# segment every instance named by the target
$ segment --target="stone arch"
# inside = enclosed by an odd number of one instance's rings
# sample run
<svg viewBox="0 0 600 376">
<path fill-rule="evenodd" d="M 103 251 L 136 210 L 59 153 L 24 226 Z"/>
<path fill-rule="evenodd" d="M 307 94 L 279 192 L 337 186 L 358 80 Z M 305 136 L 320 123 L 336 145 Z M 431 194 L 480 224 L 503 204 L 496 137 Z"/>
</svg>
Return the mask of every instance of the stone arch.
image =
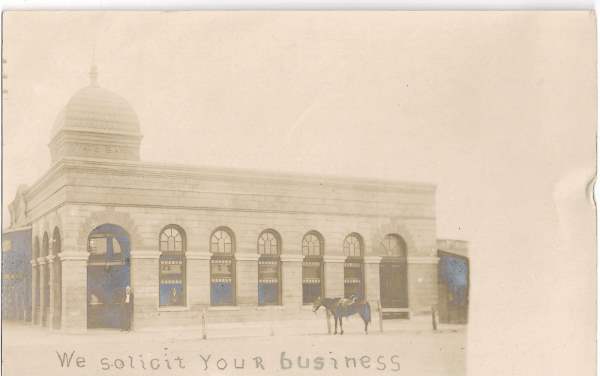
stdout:
<svg viewBox="0 0 600 376">
<path fill-rule="evenodd" d="M 106 210 L 92 213 L 80 227 L 80 229 L 77 240 L 77 247 L 81 250 L 87 250 L 88 238 L 90 233 L 103 224 L 111 224 L 116 225 L 124 229 L 129 235 L 130 246 L 131 250 L 142 245 L 143 242 L 135 223 L 128 213 L 115 211 L 114 209 L 108 209 Z"/>
<path fill-rule="evenodd" d="M 320 252 L 319 256 L 324 256 L 326 253 L 326 248 L 325 239 L 321 232 L 318 231 L 313 229 L 305 233 L 302 238 L 302 244 L 301 251 L 304 256 L 305 241 L 307 238 L 313 236 L 318 240 L 320 248 Z"/>
<path fill-rule="evenodd" d="M 280 233 L 276 230 L 270 227 L 261 231 L 258 236 L 256 240 L 257 244 L 257 253 L 261 254 L 259 249 L 260 247 L 261 238 L 265 235 L 270 234 L 276 239 L 277 245 L 277 255 L 280 255 L 282 250 L 282 238 Z"/>
<path fill-rule="evenodd" d="M 49 255 L 49 239 L 48 232 L 46 231 L 44 231 L 42 243 L 41 253 L 40 255 L 41 257 L 45 257 Z"/>
<path fill-rule="evenodd" d="M 63 241 L 63 235 L 62 231 L 63 225 L 62 217 L 57 210 L 47 215 L 44 221 L 45 226 L 44 227 L 45 231 L 52 235 L 50 236 L 51 241 L 56 233 Z M 58 233 L 54 232 L 58 229 Z M 51 243 L 51 250 L 52 248 L 52 241 Z"/>
<path fill-rule="evenodd" d="M 42 246 L 42 240 L 44 236 L 45 233 L 49 232 L 48 222 L 46 218 L 47 217 L 41 217 L 35 221 L 32 226 L 32 232 L 33 236 L 38 238 L 39 240 L 40 252 L 37 257 L 39 257 L 43 256 L 42 251 L 43 251 Z"/>
<path fill-rule="evenodd" d="M 51 246 L 50 253 L 55 256 L 59 254 L 62 250 L 62 237 L 60 229 L 58 226 L 55 226 L 52 235 Z"/>
<path fill-rule="evenodd" d="M 39 237 L 40 236 L 36 235 L 34 237 L 32 255 L 32 259 L 35 261 L 39 256 L 40 258 L 40 246 Z"/>
<path fill-rule="evenodd" d="M 381 256 L 386 256 L 382 242 L 388 234 L 396 235 L 402 238 L 406 245 L 406 253 L 407 257 L 414 254 L 416 251 L 414 240 L 411 233 L 405 225 L 397 220 L 393 220 L 378 227 L 372 234 L 371 239 L 372 251 L 374 255 Z"/>
<path fill-rule="evenodd" d="M 360 233 L 356 232 L 351 232 L 346 235 L 343 239 L 342 247 L 343 255 L 347 257 L 351 255 L 348 252 L 352 253 L 351 249 L 355 251 L 352 247 L 352 245 L 355 245 L 353 238 L 358 243 L 359 251 L 359 255 L 352 254 L 352 256 L 364 257 L 365 253 L 365 243 L 363 237 Z"/>
<path fill-rule="evenodd" d="M 229 236 L 231 240 L 231 247 L 232 249 L 231 254 L 235 254 L 237 251 L 237 241 L 235 232 L 229 227 L 227 226 L 219 226 L 213 230 L 210 235 L 209 242 L 209 249 L 212 254 L 213 252 L 214 254 L 212 245 L 213 241 L 213 237 L 217 232 L 222 231 L 229 235 Z"/>
<path fill-rule="evenodd" d="M 385 244 L 386 252 L 385 256 L 398 257 L 406 259 L 407 255 L 407 247 L 406 242 L 403 237 L 395 233 L 391 233 L 386 235 L 384 238 L 384 243 L 388 242 L 388 244 Z"/>
<path fill-rule="evenodd" d="M 166 230 L 172 229 L 176 230 L 181 238 L 182 246 L 182 251 L 185 253 L 187 249 L 187 243 L 188 245 L 187 237 L 187 233 L 183 227 L 178 224 L 174 223 L 171 223 L 167 225 L 162 227 L 158 233 L 158 239 L 157 237 L 158 244 L 158 248 L 161 252 L 163 250 L 161 244 L 161 238 L 163 234 Z"/>
</svg>

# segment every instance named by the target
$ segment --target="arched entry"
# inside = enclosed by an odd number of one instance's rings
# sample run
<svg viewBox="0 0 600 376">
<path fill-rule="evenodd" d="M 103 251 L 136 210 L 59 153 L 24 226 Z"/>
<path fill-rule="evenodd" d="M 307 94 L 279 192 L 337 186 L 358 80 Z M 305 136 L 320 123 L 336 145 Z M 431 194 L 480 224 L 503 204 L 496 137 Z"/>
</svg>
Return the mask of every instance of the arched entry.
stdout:
<svg viewBox="0 0 600 376">
<path fill-rule="evenodd" d="M 130 243 L 128 233 L 121 227 L 111 224 L 104 224 L 93 230 L 88 237 L 88 252 L 90 253 L 87 270 L 87 328 L 120 328 L 124 317 L 123 312 L 123 298 L 125 289 L 130 283 Z"/>
<path fill-rule="evenodd" d="M 59 329 L 61 324 L 62 302 L 62 274 L 61 261 L 58 254 L 61 252 L 61 239 L 59 229 L 55 227 L 51 242 L 51 252 L 54 257 L 52 265 L 53 271 L 53 287 L 52 285 L 53 293 L 53 320 L 52 327 Z"/>
<path fill-rule="evenodd" d="M 381 302 L 383 308 L 401 309 L 397 311 L 401 317 L 407 317 L 407 312 L 401 312 L 402 309 L 408 309 L 407 263 L 407 250 L 406 243 L 403 238 L 395 234 L 387 234 L 383 241 L 383 247 L 385 254 L 382 259 L 380 266 L 380 280 Z"/>
</svg>

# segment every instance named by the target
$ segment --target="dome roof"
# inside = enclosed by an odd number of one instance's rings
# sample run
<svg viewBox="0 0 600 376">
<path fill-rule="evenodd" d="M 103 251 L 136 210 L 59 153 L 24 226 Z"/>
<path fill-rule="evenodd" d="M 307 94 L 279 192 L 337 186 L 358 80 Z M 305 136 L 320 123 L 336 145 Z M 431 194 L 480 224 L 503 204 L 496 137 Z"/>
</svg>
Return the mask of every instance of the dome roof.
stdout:
<svg viewBox="0 0 600 376">
<path fill-rule="evenodd" d="M 130 104 L 123 98 L 117 94 L 98 86 L 97 81 L 97 73 L 94 66 L 90 72 L 90 85 L 81 89 L 74 94 L 59 114 L 55 122 L 52 132 L 54 136 L 61 129 L 69 129 L 86 130 L 109 133 L 119 133 L 140 134 L 140 128 L 137 116 Z"/>
</svg>

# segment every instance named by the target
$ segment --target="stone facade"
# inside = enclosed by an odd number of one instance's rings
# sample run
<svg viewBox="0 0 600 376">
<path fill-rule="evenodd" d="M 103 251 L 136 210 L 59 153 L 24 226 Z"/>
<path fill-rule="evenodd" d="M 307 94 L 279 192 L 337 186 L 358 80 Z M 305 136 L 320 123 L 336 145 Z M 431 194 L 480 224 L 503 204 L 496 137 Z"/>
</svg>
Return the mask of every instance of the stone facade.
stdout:
<svg viewBox="0 0 600 376">
<path fill-rule="evenodd" d="M 390 234 L 397 236 L 406 248 L 408 305 L 403 308 L 412 315 L 429 311 L 437 299 L 435 186 L 424 184 L 260 172 L 254 171 L 152 164 L 139 161 L 138 149 L 141 138 L 129 110 L 123 123 L 128 127 L 123 133 L 113 127 L 102 133 L 94 122 L 86 132 L 86 124 L 59 125 L 51 144 L 53 164 L 50 170 L 31 187 L 20 189 L 14 205 L 12 225 L 31 225 L 33 244 L 39 244 L 45 236 L 54 242 L 60 237 L 60 249 L 55 256 L 37 254 L 32 263 L 34 280 L 32 286 L 34 322 L 67 330 L 85 330 L 88 305 L 87 285 L 89 236 L 99 226 L 110 223 L 127 231 L 130 248 L 130 283 L 135 295 L 133 326 L 137 329 L 170 326 L 198 325 L 204 311 L 210 321 L 265 320 L 305 317 L 311 312 L 302 305 L 302 246 L 304 234 L 316 230 L 323 239 L 323 283 L 325 296 L 342 296 L 344 292 L 344 241 L 350 233 L 358 233 L 363 242 L 364 286 L 366 297 L 376 307 L 382 293 L 380 286 L 380 264 L 388 255 L 382 240 Z M 166 225 L 177 225 L 185 234 L 185 304 L 181 306 L 159 306 L 159 235 Z M 223 225 L 232 231 L 235 244 L 235 306 L 211 306 L 211 233 Z M 280 236 L 281 306 L 258 306 L 258 264 L 257 237 L 266 229 L 274 229 Z M 77 114 L 87 109 L 98 116 L 99 111 L 113 111 L 107 119 L 117 119 L 123 102 L 101 98 L 97 102 L 118 104 L 119 108 L 107 110 L 94 105 L 93 95 L 109 95 L 104 91 L 91 90 L 78 103 Z M 49 280 L 54 287 L 49 302 L 34 303 L 40 291 L 35 286 L 45 279 L 45 273 L 51 273 Z M 111 144 L 135 149 L 124 157 L 110 149 L 109 155 L 102 155 Z M 83 141 L 88 145 L 84 153 L 74 145 Z M 55 270 L 51 263 L 60 263 L 60 277 Z M 48 312 L 47 320 L 42 320 L 44 309 Z"/>
<path fill-rule="evenodd" d="M 196 322 L 202 310 L 208 310 L 211 320 L 250 319 L 302 316 L 302 238 L 308 231 L 317 230 L 324 239 L 324 288 L 326 296 L 342 296 L 344 292 L 344 264 L 343 241 L 349 233 L 358 233 L 364 240 L 366 297 L 374 302 L 379 299 L 379 264 L 384 254 L 380 243 L 386 234 L 399 234 L 407 244 L 409 310 L 415 313 L 428 311 L 436 300 L 436 246 L 433 186 L 380 183 L 328 178 L 273 175 L 212 169 L 173 168 L 140 163 L 133 164 L 80 160 L 63 160 L 39 184 L 30 188 L 28 199 L 34 238 L 40 239 L 58 227 L 63 237 L 59 258 L 62 263 L 62 328 L 85 328 L 87 240 L 92 230 L 105 223 L 117 224 L 129 233 L 131 244 L 131 285 L 135 293 L 135 326 L 139 328 L 166 325 L 183 325 Z M 158 307 L 159 232 L 168 224 L 176 224 L 184 230 L 187 238 L 186 263 L 186 307 Z M 210 307 L 210 257 L 209 240 L 212 230 L 225 225 L 234 232 L 236 243 L 236 308 Z M 266 228 L 275 229 L 281 236 L 282 308 L 266 315 L 256 313 L 258 266 L 257 237 Z M 41 267 L 45 260 L 38 259 L 40 281 L 50 268 Z M 34 316 L 43 311 L 43 307 L 34 307 Z"/>
</svg>

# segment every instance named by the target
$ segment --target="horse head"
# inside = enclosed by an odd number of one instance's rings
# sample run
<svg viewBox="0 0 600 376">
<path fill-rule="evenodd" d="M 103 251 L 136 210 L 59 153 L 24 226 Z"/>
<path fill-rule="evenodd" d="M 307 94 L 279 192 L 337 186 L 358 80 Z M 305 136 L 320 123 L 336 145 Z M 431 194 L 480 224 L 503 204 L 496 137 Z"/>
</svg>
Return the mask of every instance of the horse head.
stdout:
<svg viewBox="0 0 600 376">
<path fill-rule="evenodd" d="M 317 298 L 313 303 L 313 312 L 315 312 L 315 314 L 318 310 L 323 304 L 321 297 L 317 297 Z"/>
</svg>

